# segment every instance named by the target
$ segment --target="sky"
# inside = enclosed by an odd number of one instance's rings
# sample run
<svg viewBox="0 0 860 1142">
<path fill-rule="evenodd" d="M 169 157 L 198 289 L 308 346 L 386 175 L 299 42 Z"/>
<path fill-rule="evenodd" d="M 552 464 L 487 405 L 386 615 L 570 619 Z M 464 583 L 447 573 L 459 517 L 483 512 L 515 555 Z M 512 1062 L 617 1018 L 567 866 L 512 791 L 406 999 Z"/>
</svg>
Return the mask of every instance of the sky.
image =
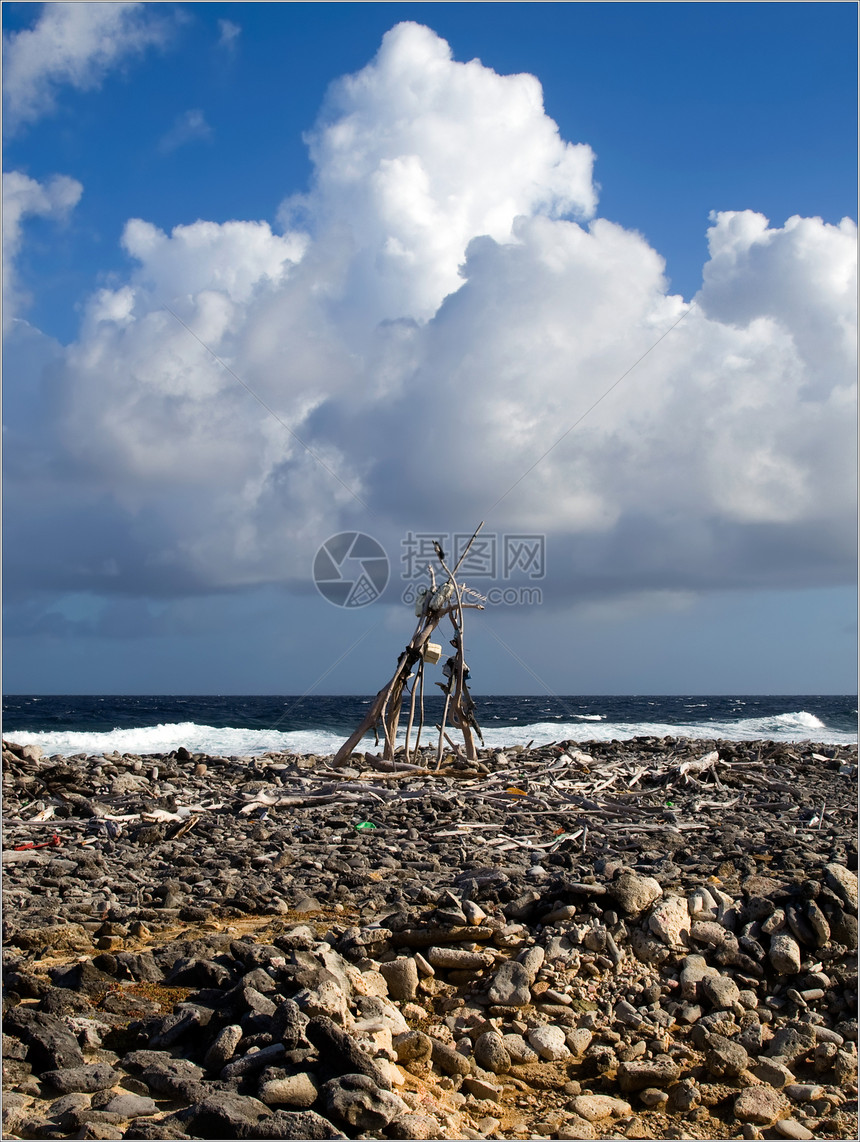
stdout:
<svg viewBox="0 0 860 1142">
<path fill-rule="evenodd" d="M 390 675 L 416 621 L 411 604 L 434 536 L 452 552 L 484 521 L 463 577 L 487 604 L 467 617 L 466 652 L 476 693 L 843 693 L 856 692 L 856 7 L 853 3 L 689 4 L 3 4 L 3 180 L 4 686 L 5 693 L 375 693 Z M 368 551 L 381 549 L 389 573 L 359 593 Z M 336 553 L 323 584 L 320 549 Z"/>
</svg>

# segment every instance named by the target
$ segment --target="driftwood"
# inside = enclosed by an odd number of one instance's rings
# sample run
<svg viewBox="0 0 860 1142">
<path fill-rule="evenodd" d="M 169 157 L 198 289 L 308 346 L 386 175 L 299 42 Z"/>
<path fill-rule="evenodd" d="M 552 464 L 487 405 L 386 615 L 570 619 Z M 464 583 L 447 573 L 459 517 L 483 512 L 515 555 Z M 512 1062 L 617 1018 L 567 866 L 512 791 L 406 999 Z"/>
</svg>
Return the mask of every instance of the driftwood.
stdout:
<svg viewBox="0 0 860 1142">
<path fill-rule="evenodd" d="M 430 588 L 425 590 L 416 609 L 418 622 L 409 642 L 399 657 L 394 675 L 377 694 L 361 723 L 339 749 L 332 762 L 333 766 L 344 765 L 367 733 L 383 731 L 383 761 L 393 760 L 396 750 L 396 739 L 406 685 L 412 680 L 405 746 L 406 761 L 418 753 L 424 722 L 424 673 L 430 637 L 444 618 L 448 618 L 453 627 L 455 652 L 446 663 L 442 673 L 447 673 L 447 683 L 437 683 L 445 693 L 445 704 L 439 732 L 436 760 L 437 768 L 441 765 L 446 724 L 449 714 L 463 736 L 464 761 L 475 761 L 477 756 L 472 731 L 483 741 L 474 716 L 474 705 L 467 685 L 468 671 L 464 658 L 464 611 L 469 608 L 483 609 L 480 603 L 464 602 L 465 584 L 458 583 L 456 575 L 484 523 L 480 523 L 453 569 L 448 569 L 443 551 L 438 543 L 434 544 L 437 560 L 446 578 L 437 588 L 435 568 L 428 566 Z M 419 720 L 415 744 L 410 743 L 417 710 Z"/>
</svg>

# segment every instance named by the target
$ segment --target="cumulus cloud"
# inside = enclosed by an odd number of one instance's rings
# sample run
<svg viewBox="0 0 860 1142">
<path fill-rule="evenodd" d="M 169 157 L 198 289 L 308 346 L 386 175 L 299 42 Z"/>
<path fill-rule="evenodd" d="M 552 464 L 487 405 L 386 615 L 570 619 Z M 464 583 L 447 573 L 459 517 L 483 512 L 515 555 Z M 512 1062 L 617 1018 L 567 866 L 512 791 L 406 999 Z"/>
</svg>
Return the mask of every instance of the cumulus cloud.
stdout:
<svg viewBox="0 0 860 1142">
<path fill-rule="evenodd" d="M 467 530 L 483 517 L 489 530 L 545 531 L 548 536 L 548 602 L 736 587 L 820 586 L 849 580 L 853 566 L 855 225 L 796 218 L 777 226 L 752 211 L 716 213 L 708 231 L 710 253 L 696 305 L 667 291 L 663 260 L 642 236 L 596 215 L 593 154 L 586 144 L 565 142 L 543 108 L 539 83 L 531 76 L 499 76 L 478 61 L 455 62 L 446 43 L 426 28 L 404 23 L 388 33 L 372 63 L 334 86 L 309 141 L 316 172 L 306 197 L 284 203 L 281 234 L 262 221 L 199 222 L 165 233 L 143 219 L 129 221 L 122 243 L 137 265 L 127 280 L 90 298 L 79 337 L 55 372 L 57 446 L 67 466 L 61 528 L 75 558 L 34 572 L 78 590 L 170 595 L 285 581 L 307 591 L 310 561 L 319 542 L 346 526 L 361 526 L 383 540 L 395 560 L 406 529 Z M 637 368 L 569 435 L 551 447 L 641 357 Z M 31 527 L 46 526 L 34 508 Z"/>
<path fill-rule="evenodd" d="M 64 221 L 81 197 L 84 188 L 77 180 L 63 175 L 54 175 L 42 184 L 17 170 L 3 174 L 3 258 L 4 264 L 3 291 L 4 329 L 9 325 L 28 300 L 19 290 L 16 271 L 16 260 L 20 252 L 25 223 L 28 217 L 44 217 L 59 221 Z"/>
<path fill-rule="evenodd" d="M 4 36 L 4 127 L 9 135 L 55 110 L 59 89 L 66 84 L 81 90 L 98 89 L 109 71 L 126 58 L 140 53 L 150 46 L 162 44 L 167 36 L 167 24 L 149 5 L 138 3 L 49 3 L 42 6 L 38 19 L 32 27 Z"/>
</svg>

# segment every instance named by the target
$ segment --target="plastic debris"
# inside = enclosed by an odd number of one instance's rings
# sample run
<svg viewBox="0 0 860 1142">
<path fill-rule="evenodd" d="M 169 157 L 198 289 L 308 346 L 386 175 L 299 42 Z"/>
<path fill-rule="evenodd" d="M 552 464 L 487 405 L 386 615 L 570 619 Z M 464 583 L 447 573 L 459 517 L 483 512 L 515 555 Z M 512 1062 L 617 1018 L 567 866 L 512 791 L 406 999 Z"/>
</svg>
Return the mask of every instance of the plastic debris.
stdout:
<svg viewBox="0 0 860 1142">
<path fill-rule="evenodd" d="M 40 843 L 28 842 L 15 846 L 13 851 L 22 851 L 36 849 L 40 849 L 48 847 L 56 847 L 61 845 L 60 837 L 55 833 L 49 841 Z"/>
</svg>

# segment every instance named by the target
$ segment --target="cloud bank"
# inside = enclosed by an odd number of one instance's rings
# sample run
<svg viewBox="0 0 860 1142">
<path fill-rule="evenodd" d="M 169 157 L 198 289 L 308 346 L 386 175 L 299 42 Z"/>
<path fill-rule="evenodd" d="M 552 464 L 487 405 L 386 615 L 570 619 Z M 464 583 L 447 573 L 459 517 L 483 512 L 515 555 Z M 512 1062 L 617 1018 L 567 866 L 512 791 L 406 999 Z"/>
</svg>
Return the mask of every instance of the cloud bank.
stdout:
<svg viewBox="0 0 860 1142">
<path fill-rule="evenodd" d="M 38 489 L 21 484 L 12 521 L 11 565 L 32 588 L 167 597 L 283 582 L 307 591 L 312 554 L 325 538 L 347 526 L 363 526 L 395 552 L 405 530 L 469 531 L 483 517 L 489 530 L 545 531 L 549 537 L 546 600 L 564 602 L 736 587 L 821 586 L 851 581 L 854 563 L 855 224 L 794 217 L 779 226 L 752 210 L 714 213 L 708 229 L 709 257 L 695 305 L 668 290 L 662 257 L 640 235 L 598 216 L 591 148 L 562 140 L 534 76 L 500 76 L 477 61 L 455 62 L 447 44 L 427 28 L 406 22 L 391 29 L 368 67 L 334 85 L 309 140 L 315 175 L 306 194 L 284 200 L 278 233 L 264 220 L 202 221 L 164 233 L 143 218 L 128 221 L 122 243 L 135 264 L 126 281 L 89 298 L 79 336 L 41 376 L 51 444 Z M 48 527 L 68 556 L 35 568 L 16 558 Z M 637 367 L 568 435 L 554 443 L 639 360 Z"/>
</svg>

